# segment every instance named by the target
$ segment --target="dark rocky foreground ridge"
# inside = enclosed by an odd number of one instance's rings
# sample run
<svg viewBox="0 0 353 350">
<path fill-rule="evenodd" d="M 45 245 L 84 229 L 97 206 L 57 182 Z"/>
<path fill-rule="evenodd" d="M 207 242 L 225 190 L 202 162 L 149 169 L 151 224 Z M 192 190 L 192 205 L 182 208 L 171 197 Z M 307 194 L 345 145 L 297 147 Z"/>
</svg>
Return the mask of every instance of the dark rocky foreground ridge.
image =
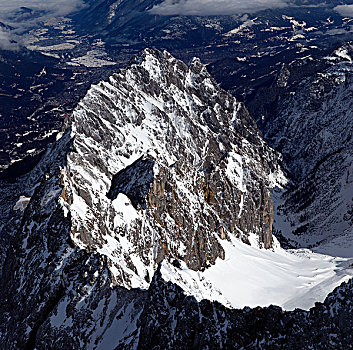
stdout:
<svg viewBox="0 0 353 350">
<path fill-rule="evenodd" d="M 93 341 L 91 332 L 87 332 L 86 326 L 97 326 L 82 309 L 69 311 L 71 324 L 62 324 L 58 330 L 47 322 L 34 329 L 26 344 L 17 343 L 18 348 L 33 349 L 83 349 L 240 349 L 352 349 L 353 337 L 353 279 L 332 291 L 323 303 L 318 303 L 308 311 L 298 309 L 287 313 L 279 307 L 273 307 L 237 310 L 229 309 L 218 303 L 205 300 L 198 302 L 193 296 L 186 296 L 182 289 L 173 283 L 164 281 L 158 268 L 148 291 L 119 289 L 110 290 L 100 279 L 92 283 L 92 293 L 85 303 L 87 308 L 96 306 L 94 300 L 97 295 L 103 298 L 112 297 L 115 302 L 114 307 L 109 311 L 110 304 L 105 305 L 106 316 L 110 321 L 101 320 L 99 324 L 104 332 Z M 2 335 L 2 346 L 14 348 L 12 343 Z M 57 300 L 53 300 L 51 310 L 55 309 Z M 81 270 L 84 265 L 78 264 L 77 268 Z M 63 295 L 59 290 L 58 298 Z M 91 258 L 90 263 L 95 263 Z"/>
<path fill-rule="evenodd" d="M 178 267 L 182 260 L 191 270 L 202 271 L 218 259 L 225 259 L 222 243 L 234 236 L 246 243 L 268 248 L 272 246 L 272 203 L 270 188 L 281 183 L 283 177 L 279 166 L 280 156 L 265 144 L 256 125 L 243 105 L 218 87 L 199 61 L 194 59 L 188 67 L 165 52 L 146 50 L 131 62 L 130 67 L 111 77 L 109 81 L 93 86 L 74 112 L 71 125 L 51 147 L 33 171 L 15 183 L 6 183 L 3 195 L 8 201 L 1 204 L 6 251 L 2 252 L 2 264 L 0 312 L 0 349 L 82 349 L 250 348 L 349 348 L 352 341 L 352 280 L 338 288 L 321 304 L 309 311 L 284 312 L 278 307 L 237 310 L 228 309 L 220 304 L 204 300 L 199 303 L 194 297 L 186 296 L 180 287 L 164 280 L 158 268 L 161 262 Z"/>
<path fill-rule="evenodd" d="M 297 310 L 290 312 L 284 312 L 281 308 L 274 306 L 263 308 L 236 310 L 228 309 L 220 304 L 204 300 L 199 303 L 192 297 L 185 296 L 181 288 L 163 280 L 157 271 L 146 298 L 143 310 L 137 324 L 139 328 L 138 348 L 143 349 L 285 349 L 351 349 L 353 345 L 353 280 L 343 284 L 327 297 L 324 303 L 318 303 L 309 311 Z"/>
</svg>

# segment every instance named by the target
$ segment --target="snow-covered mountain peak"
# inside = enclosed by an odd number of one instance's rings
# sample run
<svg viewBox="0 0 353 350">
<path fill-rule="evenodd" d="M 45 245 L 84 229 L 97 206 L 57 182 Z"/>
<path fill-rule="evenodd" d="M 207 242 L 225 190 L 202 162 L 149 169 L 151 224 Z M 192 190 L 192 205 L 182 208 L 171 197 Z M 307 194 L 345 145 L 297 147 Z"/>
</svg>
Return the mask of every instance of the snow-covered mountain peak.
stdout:
<svg viewBox="0 0 353 350">
<path fill-rule="evenodd" d="M 230 306 L 229 301 L 212 281 L 205 279 L 200 272 L 231 258 L 233 241 L 246 243 L 255 247 L 271 248 L 272 244 L 272 201 L 270 191 L 273 179 L 282 179 L 282 174 L 278 165 L 278 155 L 264 143 L 256 126 L 244 106 L 216 85 L 203 66 L 195 61 L 189 67 L 166 53 L 145 50 L 130 66 L 90 89 L 75 110 L 71 118 L 71 126 L 48 151 L 24 184 L 37 184 L 33 191 L 24 190 L 30 200 L 24 212 L 16 211 L 23 216 L 18 232 L 14 234 L 18 239 L 8 254 L 4 269 L 9 281 L 3 289 L 6 300 L 14 293 L 27 302 L 18 313 L 29 315 L 19 331 L 28 342 L 37 334 L 39 320 L 45 319 L 49 328 L 54 330 L 58 324 L 69 328 L 70 309 L 87 311 L 94 323 L 99 319 L 106 323 L 115 312 L 115 305 L 140 310 L 116 295 L 139 295 L 134 288 L 148 289 L 159 263 L 163 261 L 167 271 L 172 266 L 183 266 L 183 272 L 175 276 L 183 279 L 186 292 L 201 298 L 215 298 Z M 13 314 L 18 307 L 10 301 L 2 308 Z M 64 316 L 69 325 L 61 323 Z M 111 328 L 107 322 L 105 329 Z"/>
<path fill-rule="evenodd" d="M 63 206 L 70 209 L 72 221 L 71 237 L 78 247 L 95 250 L 108 257 L 112 272 L 118 284 L 146 288 L 158 263 L 165 258 L 184 260 L 188 267 L 195 270 L 204 269 L 218 258 L 225 258 L 221 242 L 235 236 L 245 242 L 268 248 L 272 243 L 272 202 L 269 189 L 273 178 L 281 179 L 281 172 L 277 163 L 278 157 L 262 140 L 259 132 L 245 108 L 229 94 L 219 88 L 199 60 L 194 59 L 189 66 L 172 57 L 169 53 L 147 49 L 132 60 L 129 67 L 112 76 L 109 80 L 92 87 L 73 114 L 72 134 L 74 138 L 74 151 L 68 153 L 66 166 L 61 173 L 67 197 Z"/>
</svg>

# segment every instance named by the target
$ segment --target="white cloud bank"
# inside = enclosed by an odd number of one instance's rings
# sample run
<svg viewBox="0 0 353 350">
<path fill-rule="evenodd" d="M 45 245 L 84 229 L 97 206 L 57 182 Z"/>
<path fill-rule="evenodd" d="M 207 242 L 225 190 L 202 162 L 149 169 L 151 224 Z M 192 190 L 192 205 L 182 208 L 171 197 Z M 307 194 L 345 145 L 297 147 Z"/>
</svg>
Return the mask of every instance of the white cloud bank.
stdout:
<svg viewBox="0 0 353 350">
<path fill-rule="evenodd" d="M 17 50 L 21 41 L 21 34 L 29 28 L 36 27 L 39 23 L 56 17 L 68 15 L 70 13 L 77 11 L 85 6 L 83 0 L 0 0 L 0 22 L 1 22 L 14 28 L 13 29 L 3 28 L 0 25 L 0 49 L 9 50 Z M 26 12 L 20 14 L 20 7 L 25 7 L 31 9 L 34 13 Z"/>
<path fill-rule="evenodd" d="M 263 10 L 275 8 L 284 8 L 290 4 L 289 0 L 165 0 L 164 2 L 158 5 L 154 6 L 150 12 L 154 14 L 165 15 L 196 15 L 200 16 L 215 15 L 228 15 L 246 13 L 252 13 Z"/>
<path fill-rule="evenodd" d="M 0 27 L 0 49 L 7 50 L 15 51 L 19 49 L 19 44 L 14 40 L 16 40 L 14 36 L 7 30 Z"/>
<path fill-rule="evenodd" d="M 36 11 L 44 11 L 43 16 L 53 15 L 57 16 L 61 16 L 66 15 L 81 8 L 84 4 L 83 0 L 0 0 L 0 19 L 8 20 L 14 12 L 18 10 L 22 7 L 26 7 Z"/>
<path fill-rule="evenodd" d="M 353 17 L 353 5 L 339 5 L 334 8 L 334 10 L 340 14 L 341 16 L 346 17 Z"/>
</svg>

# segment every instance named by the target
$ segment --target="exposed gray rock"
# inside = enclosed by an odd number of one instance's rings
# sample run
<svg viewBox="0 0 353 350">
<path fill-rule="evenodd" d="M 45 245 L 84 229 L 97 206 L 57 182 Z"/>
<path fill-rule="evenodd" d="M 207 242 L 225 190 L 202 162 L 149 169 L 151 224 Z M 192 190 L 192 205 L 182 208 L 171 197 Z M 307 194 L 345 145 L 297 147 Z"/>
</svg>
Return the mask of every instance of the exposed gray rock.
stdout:
<svg viewBox="0 0 353 350">
<path fill-rule="evenodd" d="M 282 179 L 277 156 L 263 141 L 256 125 L 243 105 L 239 103 L 229 94 L 219 88 L 199 60 L 194 59 L 189 66 L 177 60 L 167 53 L 146 49 L 141 55 L 133 59 L 129 68 L 111 77 L 109 81 L 93 87 L 75 110 L 73 129 L 75 151 L 68 154 L 68 170 L 63 176 L 66 190 L 73 194 L 73 235 L 75 244 L 83 248 L 96 249 L 109 256 L 118 284 L 129 286 L 148 286 L 144 284 L 132 284 L 128 281 L 145 275 L 144 280 L 149 280 L 158 262 L 167 257 L 183 259 L 191 269 L 199 270 L 213 264 L 218 257 L 224 258 L 224 252 L 218 241 L 233 235 L 248 243 L 250 234 L 254 234 L 260 247 L 270 248 L 272 243 L 272 202 L 269 188 Z M 144 263 L 137 267 L 133 262 L 135 258 Z M 122 278 L 122 264 L 127 267 Z M 112 238 L 117 244 L 111 244 Z"/>
</svg>

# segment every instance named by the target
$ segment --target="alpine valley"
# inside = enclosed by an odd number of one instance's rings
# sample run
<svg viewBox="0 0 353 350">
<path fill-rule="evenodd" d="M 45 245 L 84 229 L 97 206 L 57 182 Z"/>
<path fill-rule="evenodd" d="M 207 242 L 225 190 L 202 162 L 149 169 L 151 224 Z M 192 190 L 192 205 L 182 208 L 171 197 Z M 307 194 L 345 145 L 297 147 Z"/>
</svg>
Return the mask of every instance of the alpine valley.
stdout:
<svg viewBox="0 0 353 350">
<path fill-rule="evenodd" d="M 76 7 L 75 11 L 55 16 L 50 8 L 33 5 L 14 9 L 0 20 L 0 102 L 1 162 L 0 189 L 0 349 L 353 349 L 353 96 L 353 67 L 352 20 L 347 13 L 351 2 L 290 1 L 284 6 L 225 14 L 162 14 L 164 2 L 149 0 L 89 0 Z"/>
</svg>

